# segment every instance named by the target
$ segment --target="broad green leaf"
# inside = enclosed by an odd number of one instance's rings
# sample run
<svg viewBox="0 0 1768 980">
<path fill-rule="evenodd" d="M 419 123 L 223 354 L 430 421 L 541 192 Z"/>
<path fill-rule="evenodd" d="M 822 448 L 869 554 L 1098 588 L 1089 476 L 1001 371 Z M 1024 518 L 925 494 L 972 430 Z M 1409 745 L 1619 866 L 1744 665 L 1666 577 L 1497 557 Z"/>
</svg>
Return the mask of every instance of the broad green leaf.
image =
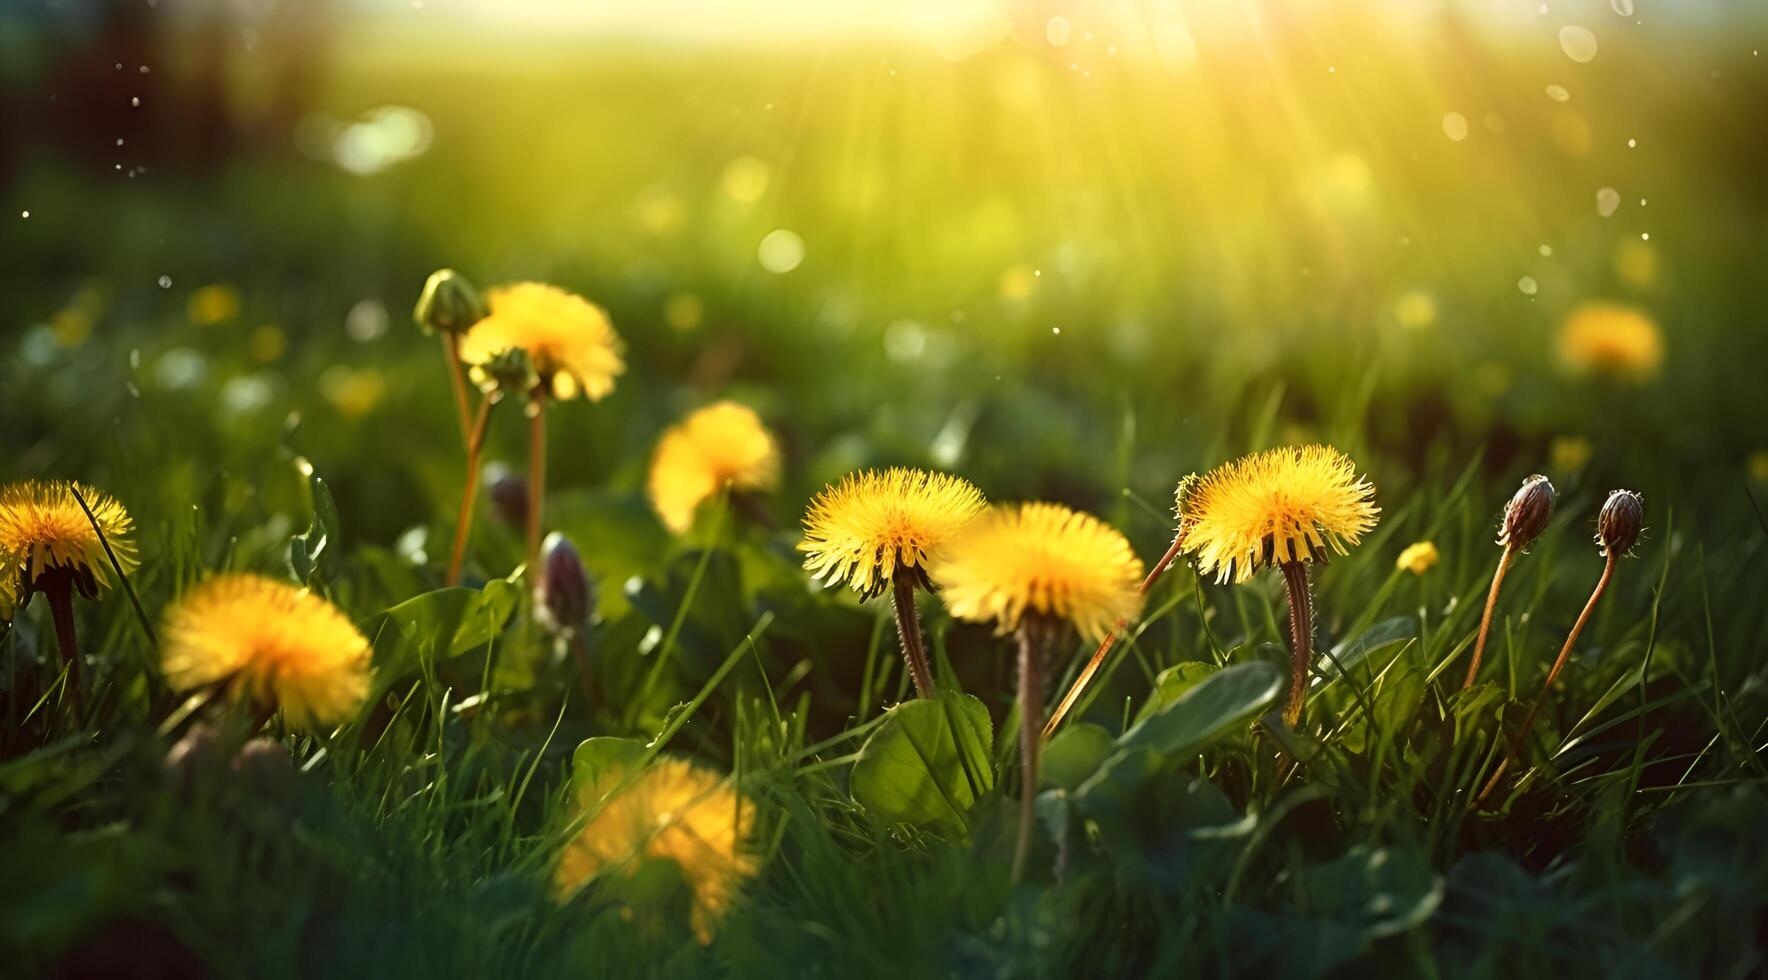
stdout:
<svg viewBox="0 0 1768 980">
<path fill-rule="evenodd" d="M 1443 883 L 1425 861 L 1419 849 L 1394 849 L 1357 845 L 1334 861 L 1301 869 L 1295 880 L 1297 902 L 1310 914 L 1323 915 L 1357 929 L 1364 938 L 1372 940 L 1405 932 L 1425 922 L 1443 901 Z"/>
<path fill-rule="evenodd" d="M 1205 679 L 1218 672 L 1219 668 L 1212 664 L 1199 661 L 1186 661 L 1162 671 L 1155 679 L 1153 690 L 1132 723 L 1139 723 L 1162 710 Z"/>
<path fill-rule="evenodd" d="M 647 751 L 645 744 L 635 739 L 601 736 L 587 739 L 579 744 L 572 754 L 572 784 L 575 791 L 580 793 L 608 778 L 633 769 L 643 761 Z"/>
<path fill-rule="evenodd" d="M 1050 740 L 1043 750 L 1040 773 L 1040 787 L 1056 787 L 1073 791 L 1094 774 L 1115 749 L 1114 739 L 1108 731 L 1099 725 L 1088 723 L 1077 723 L 1064 728 Z"/>
<path fill-rule="evenodd" d="M 1337 679 L 1340 667 L 1349 672 L 1374 653 L 1391 645 L 1413 639 L 1417 634 L 1416 620 L 1410 616 L 1399 616 L 1377 622 L 1362 632 L 1334 646 L 1330 657 L 1322 653 L 1317 659 L 1317 668 L 1326 678 L 1316 682 L 1315 687 L 1321 687 Z"/>
<path fill-rule="evenodd" d="M 1191 753 L 1226 731 L 1244 723 L 1276 699 L 1285 682 L 1283 672 L 1274 664 L 1264 661 L 1252 661 L 1224 669 L 1205 679 L 1154 714 L 1136 724 L 1118 740 L 1120 752 L 1129 753 L 1144 749 L 1167 755 Z"/>
<path fill-rule="evenodd" d="M 487 582 L 483 590 L 454 587 L 427 592 L 383 611 L 380 625 L 371 633 L 377 638 L 374 659 L 378 684 L 383 688 L 423 666 L 463 654 L 485 645 L 500 633 L 517 606 L 520 588 L 513 582 L 500 579 Z"/>
<path fill-rule="evenodd" d="M 919 699 L 894 706 L 880 728 L 867 740 L 852 771 L 850 785 L 853 798 L 871 812 L 890 822 L 967 827 L 965 813 L 995 782 L 990 760 L 993 735 L 987 708 L 974 696 L 945 692 L 934 699 Z"/>
<path fill-rule="evenodd" d="M 308 498 L 312 514 L 310 525 L 306 533 L 291 538 L 289 560 L 294 577 L 304 585 L 309 585 L 322 570 L 328 574 L 333 570 L 341 538 L 337 507 L 326 483 L 305 458 L 297 458 L 296 466 L 307 479 Z"/>
</svg>

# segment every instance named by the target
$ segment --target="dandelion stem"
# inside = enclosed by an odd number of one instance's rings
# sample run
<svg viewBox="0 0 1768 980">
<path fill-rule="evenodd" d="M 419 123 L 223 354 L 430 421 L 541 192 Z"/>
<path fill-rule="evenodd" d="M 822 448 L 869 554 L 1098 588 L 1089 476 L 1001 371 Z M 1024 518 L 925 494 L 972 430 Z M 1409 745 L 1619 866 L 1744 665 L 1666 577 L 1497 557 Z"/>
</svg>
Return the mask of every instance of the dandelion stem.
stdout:
<svg viewBox="0 0 1768 980">
<path fill-rule="evenodd" d="M 1042 745 L 1039 735 L 1043 701 L 1043 681 L 1041 673 L 1048 631 L 1035 616 L 1023 620 L 1017 632 L 1019 652 L 1018 694 L 1021 714 L 1020 743 L 1022 778 L 1019 823 L 1011 879 L 1015 885 L 1022 879 L 1029 852 L 1035 816 L 1039 754 Z"/>
<path fill-rule="evenodd" d="M 39 580 L 49 602 L 60 651 L 68 672 L 67 683 L 72 690 L 76 713 L 83 722 L 85 717 L 85 706 L 80 655 L 78 651 L 73 603 L 73 587 L 69 575 L 65 572 L 51 574 Z"/>
<path fill-rule="evenodd" d="M 1476 678 L 1501 585 L 1515 555 L 1515 547 L 1507 545 L 1502 554 L 1490 587 L 1480 626 L 1472 661 L 1462 690 L 1471 688 Z"/>
<path fill-rule="evenodd" d="M 593 690 L 592 684 L 591 663 L 580 630 L 572 630 L 569 639 L 570 648 L 579 669 L 581 686 L 587 711 Z"/>
<path fill-rule="evenodd" d="M 1108 632 L 1091 658 L 1078 675 L 1044 727 L 1042 733 L 1044 739 L 1050 738 L 1060 723 L 1078 700 L 1114 645 L 1118 635 L 1128 627 L 1128 620 L 1119 620 L 1112 631 Z M 1185 532 L 1181 529 L 1175 536 L 1169 549 L 1147 574 L 1139 588 L 1140 595 L 1146 596 L 1155 584 L 1176 558 L 1185 541 Z"/>
<path fill-rule="evenodd" d="M 530 406 L 530 457 L 528 521 L 526 539 L 527 562 L 531 572 L 535 569 L 540 547 L 546 464 L 545 416 L 546 400 L 544 392 L 537 388 L 533 394 Z"/>
<path fill-rule="evenodd" d="M 1475 801 L 1476 804 L 1483 802 L 1496 786 L 1511 762 L 1520 758 L 1527 736 L 1540 709 L 1546 701 L 1553 685 L 1594 609 L 1609 584 L 1620 555 L 1619 551 L 1611 551 L 1606 559 L 1604 569 L 1589 599 L 1569 633 L 1565 642 L 1550 669 L 1540 694 L 1530 708 L 1513 740 L 1510 753 L 1494 773 Z"/>
<path fill-rule="evenodd" d="M 483 397 L 475 421 L 467 439 L 466 478 L 455 530 L 454 541 L 446 581 L 449 586 L 459 585 L 466 546 L 470 535 L 473 511 L 477 492 L 482 449 L 490 412 L 493 402 L 489 397 Z"/>
<path fill-rule="evenodd" d="M 467 392 L 467 385 L 459 353 L 458 338 L 453 332 L 443 330 L 441 335 L 446 361 L 448 365 L 452 391 L 464 445 L 471 442 L 471 417 Z"/>
<path fill-rule="evenodd" d="M 1292 652 L 1292 674 L 1290 690 L 1284 714 L 1285 723 L 1294 729 L 1299 723 L 1307 692 L 1308 669 L 1312 659 L 1312 601 L 1306 565 L 1297 561 L 1287 561 L 1280 564 L 1287 590 L 1289 609 L 1290 641 Z"/>
<path fill-rule="evenodd" d="M 901 649 L 919 698 L 934 698 L 935 690 L 915 604 L 915 582 L 913 577 L 898 567 L 893 576 L 893 605 Z"/>
</svg>

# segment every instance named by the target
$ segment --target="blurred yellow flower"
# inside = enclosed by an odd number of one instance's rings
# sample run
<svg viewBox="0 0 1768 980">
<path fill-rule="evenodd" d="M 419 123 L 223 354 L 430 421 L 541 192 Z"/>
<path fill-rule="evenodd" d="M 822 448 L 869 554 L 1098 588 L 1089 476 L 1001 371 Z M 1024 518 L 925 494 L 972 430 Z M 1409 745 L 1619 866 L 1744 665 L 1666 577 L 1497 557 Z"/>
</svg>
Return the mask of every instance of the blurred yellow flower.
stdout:
<svg viewBox="0 0 1768 980">
<path fill-rule="evenodd" d="M 212 326 L 233 320 L 240 313 L 240 297 L 233 287 L 223 284 L 209 284 L 192 291 L 187 299 L 187 310 L 190 321 L 197 326 Z"/>
<path fill-rule="evenodd" d="M 1397 322 L 1404 327 L 1415 330 L 1421 330 L 1434 324 L 1437 316 L 1437 305 L 1433 296 L 1428 292 L 1414 289 L 1401 294 L 1393 303 L 1393 313 Z"/>
<path fill-rule="evenodd" d="M 743 203 L 752 203 L 760 199 L 770 184 L 770 167 L 766 162 L 751 156 L 741 156 L 730 161 L 724 169 L 721 179 L 722 189 L 733 200 Z"/>
<path fill-rule="evenodd" d="M 124 506 L 108 495 L 87 485 L 68 481 L 30 481 L 12 483 L 0 491 L 0 579 L 9 604 L 29 595 L 45 572 L 61 569 L 70 572 L 80 592 L 90 598 L 111 584 L 112 568 L 97 531 L 73 494 L 76 488 L 84 498 L 125 574 L 137 566 L 136 549 L 129 537 L 134 525 Z"/>
<path fill-rule="evenodd" d="M 613 390 L 615 378 L 625 371 L 621 343 L 603 309 L 581 297 L 548 284 L 523 282 L 487 292 L 489 314 L 470 329 L 461 344 L 460 357 L 477 368 L 512 347 L 526 351 L 541 381 L 555 399 L 568 400 L 580 394 L 595 402 Z"/>
<path fill-rule="evenodd" d="M 995 623 L 999 634 L 1014 632 L 1027 612 L 1068 621 L 1084 636 L 1097 642 L 1121 620 L 1134 619 L 1143 604 L 1139 586 L 1144 566 L 1122 534 L 1091 515 L 1050 502 L 991 507 L 973 520 L 935 559 L 929 571 L 953 616 L 961 620 Z"/>
<path fill-rule="evenodd" d="M 1560 474 L 1572 474 L 1582 469 L 1593 456 L 1593 447 L 1587 439 L 1576 436 L 1555 436 L 1550 444 L 1549 453 L 1553 469 Z"/>
<path fill-rule="evenodd" d="M 1195 556 L 1202 574 L 1215 576 L 1218 582 L 1245 582 L 1258 570 L 1289 562 L 1325 561 L 1328 547 L 1343 553 L 1378 522 L 1379 509 L 1373 504 L 1374 486 L 1357 475 L 1353 461 L 1330 446 L 1314 445 L 1266 450 L 1223 465 L 1203 475 L 1186 495 L 1185 508 L 1190 521 L 1185 550 Z"/>
<path fill-rule="evenodd" d="M 664 305 L 664 320 L 670 327 L 679 331 L 689 331 L 700 325 L 704 316 L 704 303 L 698 296 L 690 292 L 678 292 L 670 295 Z"/>
<path fill-rule="evenodd" d="M 722 401 L 693 412 L 683 422 L 665 432 L 653 456 L 648 479 L 649 497 L 661 520 L 674 533 L 683 533 L 691 526 L 696 508 L 723 488 L 759 491 L 771 490 L 779 480 L 780 458 L 776 442 L 753 410 L 736 402 Z"/>
<path fill-rule="evenodd" d="M 312 730 L 336 726 L 353 718 L 369 695 L 371 645 L 342 612 L 326 600 L 293 585 L 250 574 L 223 574 L 201 583 L 183 595 L 167 612 L 161 638 L 163 670 L 170 687 L 180 692 L 224 681 L 232 697 L 247 700 L 261 708 L 279 708 L 290 728 Z"/>
<path fill-rule="evenodd" d="M 844 582 L 869 599 L 890 587 L 898 568 L 909 571 L 927 588 L 926 571 L 930 558 L 986 506 L 981 491 L 959 477 L 904 468 L 848 474 L 839 485 L 827 487 L 813 499 L 804 518 L 805 539 L 796 546 L 807 555 L 804 566 L 816 578 L 834 586 Z"/>
<path fill-rule="evenodd" d="M 1440 557 L 1437 547 L 1431 541 L 1421 541 L 1412 544 L 1403 550 L 1396 561 L 1396 568 L 1421 576 L 1437 564 Z"/>
<path fill-rule="evenodd" d="M 318 380 L 321 392 L 331 405 L 341 414 L 351 418 L 359 418 L 369 413 L 379 404 L 385 394 L 386 384 L 380 372 L 372 368 L 357 369 L 342 365 L 334 365 L 323 372 Z"/>
<path fill-rule="evenodd" d="M 1751 479 L 1760 482 L 1768 482 L 1768 449 L 1753 451 L 1746 460 L 1746 471 Z"/>
<path fill-rule="evenodd" d="M 753 806 L 722 777 L 682 760 L 663 758 L 636 775 L 628 767 L 606 766 L 596 779 L 578 788 L 577 808 L 591 815 L 562 851 L 553 878 L 555 899 L 566 902 L 592 881 L 606 873 L 634 877 L 646 861 L 672 861 L 692 894 L 691 927 L 702 945 L 711 942 L 716 925 L 737 898 L 741 886 L 758 871 L 758 861 L 746 848 L 753 821 Z"/>
<path fill-rule="evenodd" d="M 1037 282 L 1037 272 L 1030 267 L 1022 264 L 1009 267 L 1000 274 L 998 288 L 1001 298 L 1010 301 L 1021 301 L 1027 299 L 1035 289 Z"/>
<path fill-rule="evenodd" d="M 1567 366 L 1580 373 L 1599 373 L 1643 381 L 1656 374 L 1665 354 L 1659 327 L 1643 310 L 1622 304 L 1596 301 L 1585 303 L 1574 309 L 1562 326 L 1559 335 L 1560 354 Z"/>
<path fill-rule="evenodd" d="M 286 336 L 280 328 L 274 325 L 265 324 L 255 328 L 249 336 L 247 343 L 248 352 L 252 358 L 260 363 L 269 363 L 279 359 L 286 350 L 287 344 Z"/>
</svg>

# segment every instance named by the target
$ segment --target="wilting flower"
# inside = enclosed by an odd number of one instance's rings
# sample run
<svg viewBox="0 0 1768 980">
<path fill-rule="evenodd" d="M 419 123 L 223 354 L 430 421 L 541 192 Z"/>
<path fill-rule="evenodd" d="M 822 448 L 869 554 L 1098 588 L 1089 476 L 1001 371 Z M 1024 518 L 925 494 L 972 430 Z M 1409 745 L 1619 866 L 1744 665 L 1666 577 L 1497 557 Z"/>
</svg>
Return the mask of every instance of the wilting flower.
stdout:
<svg viewBox="0 0 1768 980">
<path fill-rule="evenodd" d="M 1122 534 L 1094 517 L 1050 502 L 994 507 L 982 513 L 952 541 L 929 571 L 954 618 L 995 623 L 1000 634 L 1015 631 L 1029 612 L 1072 623 L 1081 634 L 1097 642 L 1119 621 L 1137 616 L 1143 599 L 1138 589 L 1144 566 Z"/>
<path fill-rule="evenodd" d="M 1560 356 L 1570 368 L 1581 373 L 1607 374 L 1637 380 L 1645 380 L 1656 374 L 1664 355 L 1661 333 L 1655 322 L 1642 310 L 1618 303 L 1590 302 L 1575 308 L 1562 325 L 1559 335 Z"/>
<path fill-rule="evenodd" d="M 1410 545 L 1402 551 L 1396 562 L 1396 568 L 1421 576 L 1437 564 L 1440 557 L 1438 549 L 1432 541 L 1421 541 Z"/>
<path fill-rule="evenodd" d="M 649 497 L 661 520 L 674 533 L 684 533 L 691 525 L 698 506 L 725 487 L 740 491 L 761 491 L 771 489 L 779 479 L 780 457 L 776 442 L 753 410 L 736 402 L 722 401 L 693 412 L 683 422 L 665 432 L 653 456 L 648 479 Z"/>
<path fill-rule="evenodd" d="M 913 575 L 922 587 L 930 587 L 925 574 L 930 558 L 986 506 L 982 493 L 963 478 L 915 469 L 892 468 L 879 472 L 869 470 L 847 476 L 837 485 L 826 488 L 812 500 L 804 519 L 805 539 L 796 546 L 807 555 L 804 566 L 817 578 L 833 586 L 845 582 L 864 597 L 873 597 L 889 587 L 898 569 Z"/>
<path fill-rule="evenodd" d="M 1291 562 L 1325 561 L 1328 547 L 1342 554 L 1377 524 L 1379 509 L 1373 503 L 1374 486 L 1358 476 L 1353 461 L 1332 447 L 1313 445 L 1266 450 L 1220 466 L 1202 476 L 1188 492 L 1184 505 L 1190 523 L 1184 549 L 1196 556 L 1200 571 L 1222 582 L 1245 582 L 1259 569 Z"/>
<path fill-rule="evenodd" d="M 625 370 L 621 343 L 603 309 L 579 296 L 556 287 L 534 282 L 523 282 L 487 292 L 489 314 L 475 323 L 462 340 L 460 356 L 470 364 L 481 365 L 507 349 L 516 348 L 527 352 L 540 379 L 554 399 L 568 400 L 580 394 L 597 401 L 612 391 L 615 378 Z"/>
<path fill-rule="evenodd" d="M 233 697 L 250 701 L 259 707 L 280 708 L 289 727 L 311 729 L 338 725 L 354 717 L 369 693 L 371 645 L 339 609 L 307 590 L 252 574 L 223 574 L 190 589 L 168 612 L 161 639 L 164 672 L 172 688 L 181 691 L 223 682 Z"/>
<path fill-rule="evenodd" d="M 718 775 L 682 760 L 665 758 L 636 774 L 626 767 L 611 766 L 578 790 L 577 807 L 591 816 L 564 849 L 554 873 L 554 895 L 563 902 L 593 880 L 608 873 L 634 877 L 646 861 L 673 861 L 692 894 L 691 926 L 700 943 L 710 943 L 716 924 L 734 902 L 743 883 L 758 871 L 757 859 L 745 849 L 754 817 L 751 804 Z"/>
<path fill-rule="evenodd" d="M 83 595 L 95 598 L 101 588 L 111 585 L 112 568 L 93 522 L 97 522 L 125 574 L 137 565 L 136 550 L 129 538 L 133 524 L 123 505 L 95 488 L 67 481 L 23 481 L 0 489 L 0 593 L 8 593 L 7 601 L 23 605 L 39 585 L 45 573 L 63 569 Z M 76 488 L 93 512 L 90 520 L 74 494 Z"/>
<path fill-rule="evenodd" d="M 1643 529 L 1643 502 L 1639 493 L 1627 490 L 1614 490 L 1609 495 L 1599 513 L 1595 538 L 1604 557 L 1627 555 L 1637 542 Z"/>
</svg>

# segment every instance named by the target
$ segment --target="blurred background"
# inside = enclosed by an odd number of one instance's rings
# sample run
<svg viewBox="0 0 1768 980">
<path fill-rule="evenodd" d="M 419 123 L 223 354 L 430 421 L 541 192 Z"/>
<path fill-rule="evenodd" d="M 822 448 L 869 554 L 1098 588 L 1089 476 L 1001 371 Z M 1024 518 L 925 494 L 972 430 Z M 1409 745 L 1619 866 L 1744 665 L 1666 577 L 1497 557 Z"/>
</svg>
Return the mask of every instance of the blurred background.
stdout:
<svg viewBox="0 0 1768 980">
<path fill-rule="evenodd" d="M 1716 531 L 1754 525 L 1747 490 L 1768 483 L 1768 433 L 1760 386 L 1768 355 L 1763 295 L 1768 6 L 1716 0 L 961 0 L 578 3 L 480 0 L 18 0 L 0 8 L 1 408 L 7 476 L 54 474 L 100 482 L 149 515 L 207 501 L 217 540 L 289 509 L 298 530 L 296 453 L 331 479 L 353 539 L 391 546 L 414 528 L 447 525 L 458 489 L 458 438 L 439 351 L 409 323 L 426 273 L 451 265 L 481 284 L 548 279 L 605 304 L 629 347 L 630 372 L 609 400 L 556 412 L 554 476 L 561 491 L 637 501 L 650 448 L 671 420 L 718 395 L 748 401 L 782 434 L 790 460 L 775 515 L 790 525 L 810 492 L 853 466 L 907 462 L 965 471 L 995 497 L 1049 496 L 1101 510 L 1157 554 L 1176 477 L 1257 445 L 1326 438 L 1353 452 L 1392 494 L 1478 459 L 1493 483 L 1539 469 L 1573 492 L 1636 485 Z M 521 461 L 520 420 L 499 419 L 492 454 Z"/>
</svg>

